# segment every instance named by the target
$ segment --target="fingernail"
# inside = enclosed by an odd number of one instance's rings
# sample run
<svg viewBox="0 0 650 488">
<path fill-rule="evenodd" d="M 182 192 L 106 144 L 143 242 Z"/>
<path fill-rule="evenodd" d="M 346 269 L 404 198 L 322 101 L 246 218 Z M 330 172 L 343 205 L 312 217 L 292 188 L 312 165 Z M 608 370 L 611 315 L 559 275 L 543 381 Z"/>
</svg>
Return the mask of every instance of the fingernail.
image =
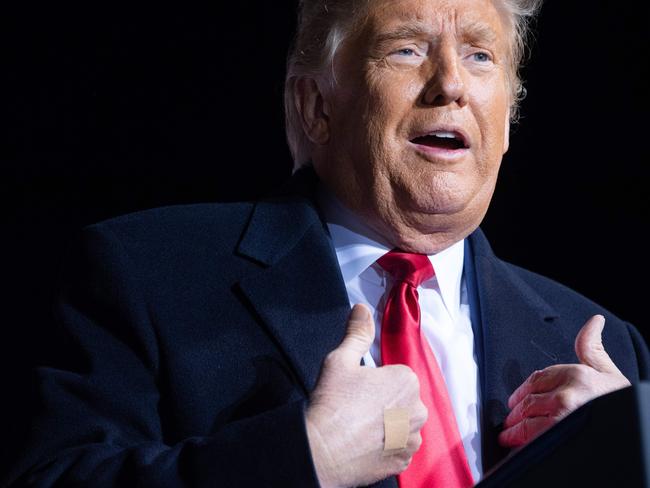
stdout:
<svg viewBox="0 0 650 488">
<path fill-rule="evenodd" d="M 366 320 L 368 316 L 368 312 L 366 308 L 365 307 L 358 304 L 353 307 L 350 317 L 350 320 L 356 320 L 360 321 L 362 320 Z"/>
<path fill-rule="evenodd" d="M 597 315 L 595 315 L 594 318 L 596 320 L 598 328 L 599 328 L 601 333 L 604 329 L 606 320 L 604 316 L 599 314 Z"/>
</svg>

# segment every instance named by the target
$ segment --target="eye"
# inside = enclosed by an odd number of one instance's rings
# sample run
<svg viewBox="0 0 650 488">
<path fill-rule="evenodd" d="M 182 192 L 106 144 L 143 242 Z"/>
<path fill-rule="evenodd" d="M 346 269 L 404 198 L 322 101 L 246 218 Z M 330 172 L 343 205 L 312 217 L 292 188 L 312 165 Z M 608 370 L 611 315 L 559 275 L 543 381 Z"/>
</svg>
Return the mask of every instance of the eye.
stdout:
<svg viewBox="0 0 650 488">
<path fill-rule="evenodd" d="M 403 47 L 396 46 L 385 59 L 394 67 L 398 67 L 411 68 L 420 66 L 426 59 L 427 53 L 426 46 L 420 46 L 412 43 L 407 45 L 402 45 Z"/>
<path fill-rule="evenodd" d="M 488 53 L 484 52 L 477 52 L 472 54 L 472 59 L 477 62 L 482 63 L 490 62 L 492 59 L 490 55 Z"/>
<path fill-rule="evenodd" d="M 400 49 L 395 53 L 401 56 L 414 56 L 416 53 L 414 49 L 410 48 L 402 48 L 404 49 Z"/>
</svg>

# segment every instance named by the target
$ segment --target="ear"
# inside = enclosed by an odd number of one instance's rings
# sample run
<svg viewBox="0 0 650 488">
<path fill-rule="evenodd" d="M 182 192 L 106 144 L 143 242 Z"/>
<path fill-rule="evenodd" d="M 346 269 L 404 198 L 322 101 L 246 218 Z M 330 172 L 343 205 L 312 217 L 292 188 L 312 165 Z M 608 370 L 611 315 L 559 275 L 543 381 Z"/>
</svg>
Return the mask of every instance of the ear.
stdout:
<svg viewBox="0 0 650 488">
<path fill-rule="evenodd" d="M 506 114 L 505 120 L 504 135 L 503 154 L 504 154 L 508 151 L 509 147 L 510 137 L 510 110 L 508 110 Z"/>
<path fill-rule="evenodd" d="M 329 120 L 329 108 L 317 81 L 312 78 L 302 77 L 295 80 L 294 101 L 301 120 L 304 131 L 312 143 L 319 145 L 323 145 L 329 142 L 330 137 Z"/>
</svg>

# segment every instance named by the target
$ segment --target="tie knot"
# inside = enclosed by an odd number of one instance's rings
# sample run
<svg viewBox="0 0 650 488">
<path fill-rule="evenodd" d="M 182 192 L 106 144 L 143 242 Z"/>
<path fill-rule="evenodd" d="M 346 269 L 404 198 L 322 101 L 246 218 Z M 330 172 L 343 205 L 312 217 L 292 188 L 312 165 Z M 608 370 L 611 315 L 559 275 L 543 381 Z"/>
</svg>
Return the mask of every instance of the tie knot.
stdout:
<svg viewBox="0 0 650 488">
<path fill-rule="evenodd" d="M 423 282 L 434 276 L 434 271 L 430 261 L 427 255 L 402 252 L 393 250 L 389 252 L 377 260 L 377 263 L 397 281 L 402 281 L 407 283 L 416 288 Z"/>
</svg>

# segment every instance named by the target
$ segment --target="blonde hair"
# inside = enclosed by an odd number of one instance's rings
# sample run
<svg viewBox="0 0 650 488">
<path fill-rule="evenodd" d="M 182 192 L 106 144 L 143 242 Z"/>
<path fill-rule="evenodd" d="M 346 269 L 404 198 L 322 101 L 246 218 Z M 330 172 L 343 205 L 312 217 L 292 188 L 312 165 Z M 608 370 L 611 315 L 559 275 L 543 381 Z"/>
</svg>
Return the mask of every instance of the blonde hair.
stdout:
<svg viewBox="0 0 650 488">
<path fill-rule="evenodd" d="M 294 171 L 306 164 L 311 156 L 311 144 L 303 130 L 300 115 L 295 104 L 295 88 L 297 79 L 305 77 L 326 79 L 334 86 L 333 65 L 335 56 L 342 42 L 364 21 L 369 3 L 376 0 L 300 0 L 298 15 L 297 33 L 288 56 L 284 95 L 286 132 L 287 139 L 294 161 Z M 528 38 L 530 33 L 530 23 L 541 7 L 543 0 L 500 0 L 499 8 L 508 20 L 512 37 L 510 51 L 510 63 L 507 80 L 511 95 L 510 120 L 517 121 L 519 112 L 519 104 L 525 96 L 525 90 L 519 74 L 519 69 L 526 55 Z"/>
</svg>

